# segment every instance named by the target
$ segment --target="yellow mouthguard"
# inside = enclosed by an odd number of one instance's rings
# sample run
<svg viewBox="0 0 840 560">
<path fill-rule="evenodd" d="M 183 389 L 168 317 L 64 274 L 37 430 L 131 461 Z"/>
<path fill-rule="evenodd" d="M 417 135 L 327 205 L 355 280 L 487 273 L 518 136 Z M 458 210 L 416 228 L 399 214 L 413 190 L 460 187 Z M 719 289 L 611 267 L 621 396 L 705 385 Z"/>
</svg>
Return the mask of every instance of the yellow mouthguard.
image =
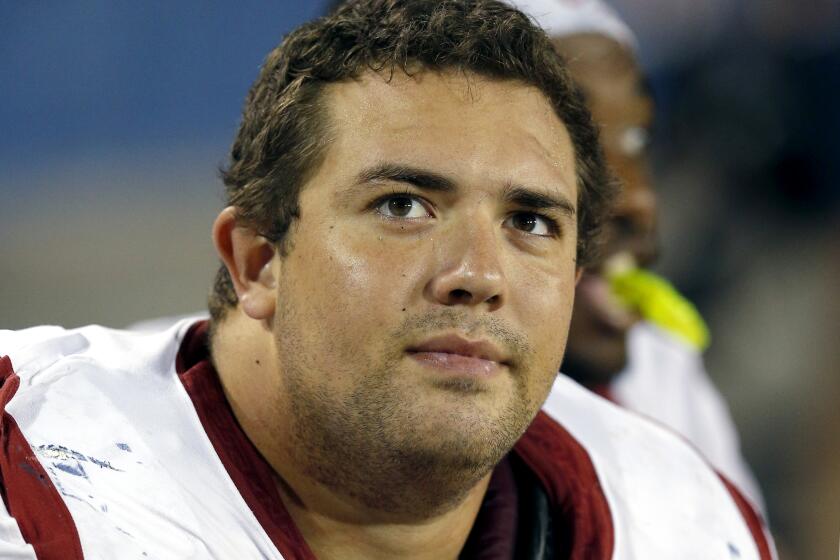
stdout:
<svg viewBox="0 0 840 560">
<path fill-rule="evenodd" d="M 700 351 L 706 350 L 710 342 L 710 334 L 706 324 L 693 304 L 684 297 L 665 279 L 644 269 L 637 268 L 633 259 L 619 255 L 610 259 L 605 268 L 613 293 L 623 304 L 638 311 L 642 317 L 681 339 Z"/>
</svg>

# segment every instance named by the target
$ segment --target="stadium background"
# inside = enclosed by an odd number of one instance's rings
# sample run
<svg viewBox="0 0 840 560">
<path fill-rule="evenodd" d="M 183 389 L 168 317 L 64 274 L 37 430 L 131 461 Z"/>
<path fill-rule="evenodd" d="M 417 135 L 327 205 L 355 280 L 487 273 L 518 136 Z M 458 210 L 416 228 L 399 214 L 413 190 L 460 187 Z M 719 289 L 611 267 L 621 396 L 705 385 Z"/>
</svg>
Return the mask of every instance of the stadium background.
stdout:
<svg viewBox="0 0 840 560">
<path fill-rule="evenodd" d="M 642 58 L 658 101 L 654 151 L 662 211 L 663 258 L 658 268 L 696 302 L 711 326 L 714 341 L 706 356 L 710 372 L 731 403 L 747 455 L 763 487 L 783 560 L 835 557 L 840 525 L 840 347 L 837 334 L 840 323 L 840 140 L 840 3 L 830 0 L 802 3 L 786 0 L 614 0 L 613 4 L 639 35 Z M 208 226 L 223 202 L 216 170 L 223 162 L 238 121 L 242 99 L 264 56 L 291 27 L 322 12 L 318 2 L 125 2 L 82 0 L 73 3 L 0 1 L 0 275 L 0 329 L 47 323 L 75 326 L 93 322 L 119 327 L 141 319 L 202 309 L 215 264 Z"/>
</svg>

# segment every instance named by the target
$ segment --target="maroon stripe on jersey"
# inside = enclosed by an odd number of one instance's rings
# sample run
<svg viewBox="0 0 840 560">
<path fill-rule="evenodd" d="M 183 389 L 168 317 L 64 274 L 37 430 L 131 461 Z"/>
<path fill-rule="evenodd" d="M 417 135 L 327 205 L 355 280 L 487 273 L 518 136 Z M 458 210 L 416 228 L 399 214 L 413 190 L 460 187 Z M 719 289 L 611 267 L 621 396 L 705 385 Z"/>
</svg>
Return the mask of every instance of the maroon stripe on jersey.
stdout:
<svg viewBox="0 0 840 560">
<path fill-rule="evenodd" d="M 614 546 L 614 530 L 609 506 L 588 453 L 562 426 L 540 411 L 526 432 L 513 449 L 531 469 L 541 482 L 554 508 L 554 528 L 556 532 L 557 557 L 573 560 L 606 560 L 612 557 Z"/>
<path fill-rule="evenodd" d="M 176 360 L 176 370 L 193 404 L 202 425 L 217 454 L 241 495 L 274 545 L 286 560 L 317 560 L 283 504 L 279 494 L 273 469 L 249 440 L 237 422 L 228 402 L 217 374 L 209 359 L 206 345 L 208 324 L 206 320 L 193 324 L 185 335 Z"/>
<path fill-rule="evenodd" d="M 20 378 L 14 373 L 11 361 L 7 356 L 2 356 L 0 362 L 0 441 L 0 490 L 6 508 L 17 523 L 24 540 L 34 548 L 38 560 L 81 560 L 83 556 L 78 532 L 67 507 L 45 470 L 38 460 L 13 417 L 6 411 L 6 407 L 14 396 L 20 384 Z"/>
<path fill-rule="evenodd" d="M 764 530 L 765 525 L 756 510 L 736 486 L 719 472 L 718 475 L 726 487 L 739 509 L 756 543 L 760 556 L 760 560 L 772 560 L 771 546 Z"/>
</svg>

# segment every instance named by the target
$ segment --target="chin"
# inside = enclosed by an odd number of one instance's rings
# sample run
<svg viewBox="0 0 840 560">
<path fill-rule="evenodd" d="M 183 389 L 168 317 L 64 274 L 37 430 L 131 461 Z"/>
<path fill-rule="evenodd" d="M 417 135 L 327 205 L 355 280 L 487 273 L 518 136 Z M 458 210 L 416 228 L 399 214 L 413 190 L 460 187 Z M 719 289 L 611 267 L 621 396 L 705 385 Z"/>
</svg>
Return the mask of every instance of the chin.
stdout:
<svg viewBox="0 0 840 560">
<path fill-rule="evenodd" d="M 451 397 L 422 405 L 424 420 L 416 427 L 415 434 L 418 447 L 438 456 L 438 460 L 449 463 L 451 469 L 459 466 L 469 469 L 492 468 L 513 446 L 528 426 L 536 413 L 525 403 L 516 402 L 510 397 L 507 402 L 500 402 L 496 399 L 483 399 L 484 395 L 469 392 L 465 394 L 458 388 Z M 406 447 L 411 447 L 411 442 L 406 442 Z M 474 396 L 473 402 L 468 402 Z"/>
<path fill-rule="evenodd" d="M 414 473 L 424 473 L 431 480 L 442 480 L 451 479 L 465 481 L 476 481 L 488 474 L 511 449 L 519 437 L 519 433 L 511 433 L 503 428 L 486 426 L 481 430 L 466 430 L 457 426 L 451 426 L 447 432 L 436 429 L 426 433 L 425 437 L 406 443 L 402 450 L 406 463 Z"/>
</svg>

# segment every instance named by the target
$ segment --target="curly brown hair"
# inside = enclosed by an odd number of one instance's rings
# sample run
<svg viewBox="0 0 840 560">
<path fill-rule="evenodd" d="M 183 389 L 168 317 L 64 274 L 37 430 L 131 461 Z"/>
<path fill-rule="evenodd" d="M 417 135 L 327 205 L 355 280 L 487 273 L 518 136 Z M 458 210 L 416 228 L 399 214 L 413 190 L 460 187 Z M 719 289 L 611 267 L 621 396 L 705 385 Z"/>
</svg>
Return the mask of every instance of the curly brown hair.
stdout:
<svg viewBox="0 0 840 560">
<path fill-rule="evenodd" d="M 405 72 L 454 70 L 502 80 L 514 80 L 540 89 L 568 130 L 575 151 L 578 186 L 578 264 L 586 264 L 594 255 L 595 238 L 614 194 L 614 186 L 606 170 L 593 120 L 547 35 L 521 12 L 497 0 L 347 0 L 327 16 L 303 25 L 289 34 L 268 56 L 246 99 L 241 125 L 233 144 L 229 166 L 221 171 L 229 204 L 237 208 L 237 219 L 276 243 L 281 254 L 286 251 L 286 233 L 299 214 L 299 191 L 320 164 L 328 144 L 324 111 L 319 103 L 326 84 L 349 80 L 371 70 L 387 77 L 397 71 Z M 208 303 L 213 323 L 220 321 L 228 310 L 238 303 L 227 268 L 220 266 Z"/>
</svg>

